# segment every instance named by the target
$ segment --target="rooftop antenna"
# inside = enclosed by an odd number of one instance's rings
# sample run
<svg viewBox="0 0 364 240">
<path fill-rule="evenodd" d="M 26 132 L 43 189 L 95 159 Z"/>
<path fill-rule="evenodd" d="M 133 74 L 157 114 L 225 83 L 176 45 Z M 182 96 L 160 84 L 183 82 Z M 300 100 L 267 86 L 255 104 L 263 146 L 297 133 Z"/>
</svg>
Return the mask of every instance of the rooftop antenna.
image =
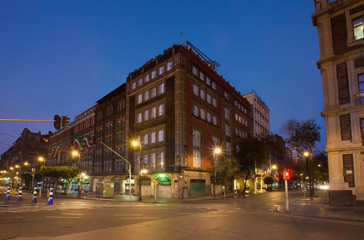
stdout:
<svg viewBox="0 0 364 240">
<path fill-rule="evenodd" d="M 179 44 L 181 45 L 182 36 L 182 32 L 180 32 L 180 40 Z"/>
</svg>

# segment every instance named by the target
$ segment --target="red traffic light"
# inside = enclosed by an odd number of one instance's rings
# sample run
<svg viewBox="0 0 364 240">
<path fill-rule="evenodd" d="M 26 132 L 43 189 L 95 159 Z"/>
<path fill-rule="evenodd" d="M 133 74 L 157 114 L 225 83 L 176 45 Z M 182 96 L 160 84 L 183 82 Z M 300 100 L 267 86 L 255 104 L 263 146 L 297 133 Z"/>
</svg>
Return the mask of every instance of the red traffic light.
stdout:
<svg viewBox="0 0 364 240">
<path fill-rule="evenodd" d="M 290 179 L 291 175 L 291 173 L 290 172 L 286 170 L 286 171 L 283 172 L 283 178 L 286 179 Z"/>
</svg>

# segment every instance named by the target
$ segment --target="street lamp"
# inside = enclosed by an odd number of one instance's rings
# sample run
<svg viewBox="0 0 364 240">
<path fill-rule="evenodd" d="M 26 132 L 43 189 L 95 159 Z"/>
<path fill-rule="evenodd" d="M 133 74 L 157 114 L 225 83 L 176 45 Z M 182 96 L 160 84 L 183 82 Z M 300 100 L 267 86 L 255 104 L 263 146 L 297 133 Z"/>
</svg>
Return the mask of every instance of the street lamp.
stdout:
<svg viewBox="0 0 364 240">
<path fill-rule="evenodd" d="M 277 170 L 277 165 L 272 165 L 272 169 L 275 170 Z"/>
<path fill-rule="evenodd" d="M 216 178 L 216 167 L 218 160 L 218 158 L 222 151 L 220 147 L 215 147 L 213 151 L 213 160 L 214 158 L 213 163 L 214 161 L 213 170 L 213 197 L 217 197 L 216 196 L 215 188 L 217 179 Z"/>
<path fill-rule="evenodd" d="M 310 153 L 309 151 L 305 151 L 303 154 L 304 158 L 305 156 L 306 162 L 306 169 L 308 177 L 309 184 L 310 196 L 310 200 L 313 200 L 313 194 L 312 183 L 312 179 L 310 175 L 309 167 L 309 163 Z M 307 177 L 306 178 L 307 180 Z"/>
<path fill-rule="evenodd" d="M 141 160 L 142 162 L 141 155 L 141 144 L 139 140 L 140 139 L 135 139 L 131 141 L 131 146 L 133 147 L 134 151 L 134 156 L 135 154 L 135 150 L 138 146 L 139 148 L 139 163 L 140 167 L 139 174 L 139 194 L 138 201 L 140 202 L 142 201 L 141 188 L 141 176 L 143 176 L 143 172 L 148 173 L 145 171 L 147 171 L 146 169 L 142 169 L 142 167 Z"/>
</svg>

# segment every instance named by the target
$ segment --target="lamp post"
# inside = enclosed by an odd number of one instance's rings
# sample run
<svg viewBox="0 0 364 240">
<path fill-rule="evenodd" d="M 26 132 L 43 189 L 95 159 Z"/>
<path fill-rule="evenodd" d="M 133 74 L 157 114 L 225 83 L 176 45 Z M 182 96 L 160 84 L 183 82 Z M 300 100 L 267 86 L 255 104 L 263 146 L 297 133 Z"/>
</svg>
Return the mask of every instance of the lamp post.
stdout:
<svg viewBox="0 0 364 240">
<path fill-rule="evenodd" d="M 214 158 L 213 162 L 214 166 L 213 164 L 213 197 L 216 197 L 216 193 L 215 189 L 217 180 L 216 177 L 216 168 L 218 160 L 218 158 L 221 153 L 221 148 L 217 147 L 215 147 L 213 151 L 213 160 Z"/>
<path fill-rule="evenodd" d="M 142 168 L 141 160 L 142 162 L 141 155 L 141 144 L 139 140 L 140 139 L 134 140 L 133 141 L 132 139 L 131 144 L 134 150 L 134 156 L 135 154 L 135 150 L 138 146 L 139 148 L 139 167 L 140 165 L 139 174 L 138 184 L 139 186 L 139 194 L 138 201 L 140 202 L 142 201 L 141 188 L 141 178 L 143 175 L 143 171 L 145 171 L 145 174 L 147 170 Z"/>
<path fill-rule="evenodd" d="M 40 162 L 42 162 L 45 167 L 45 164 L 46 162 L 44 157 L 40 156 L 39 156 L 37 160 Z M 42 175 L 42 187 L 41 192 L 44 192 L 44 178 Z"/>
<path fill-rule="evenodd" d="M 309 151 L 305 151 L 303 154 L 304 158 L 305 156 L 306 162 L 306 170 L 308 175 L 309 187 L 310 196 L 310 200 L 313 200 L 312 187 L 312 180 L 309 169 L 309 163 L 310 153 Z"/>
</svg>

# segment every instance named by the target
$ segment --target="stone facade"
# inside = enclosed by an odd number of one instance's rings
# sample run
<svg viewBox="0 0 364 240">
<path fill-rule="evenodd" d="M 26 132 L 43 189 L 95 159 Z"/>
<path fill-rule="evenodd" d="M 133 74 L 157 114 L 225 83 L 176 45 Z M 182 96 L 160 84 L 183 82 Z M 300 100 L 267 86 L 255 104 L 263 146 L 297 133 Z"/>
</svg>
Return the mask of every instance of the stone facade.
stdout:
<svg viewBox="0 0 364 240">
<path fill-rule="evenodd" d="M 330 191 L 337 191 L 329 195 L 337 197 L 330 199 L 331 204 L 340 205 L 349 205 L 354 204 L 355 200 L 364 201 L 364 149 L 363 145 L 364 115 L 363 87 L 364 61 L 363 49 L 364 45 L 363 30 L 364 0 L 338 0 L 331 2 L 327 0 L 315 0 L 315 8 L 316 12 L 312 15 L 313 25 L 317 27 L 320 47 L 320 58 L 317 65 L 321 72 L 324 98 L 324 109 L 321 114 L 325 119 L 327 143 L 324 151 L 328 154 L 330 185 Z M 344 196 L 341 201 L 336 201 L 339 192 Z M 349 190 L 352 198 L 347 198 Z"/>
</svg>

